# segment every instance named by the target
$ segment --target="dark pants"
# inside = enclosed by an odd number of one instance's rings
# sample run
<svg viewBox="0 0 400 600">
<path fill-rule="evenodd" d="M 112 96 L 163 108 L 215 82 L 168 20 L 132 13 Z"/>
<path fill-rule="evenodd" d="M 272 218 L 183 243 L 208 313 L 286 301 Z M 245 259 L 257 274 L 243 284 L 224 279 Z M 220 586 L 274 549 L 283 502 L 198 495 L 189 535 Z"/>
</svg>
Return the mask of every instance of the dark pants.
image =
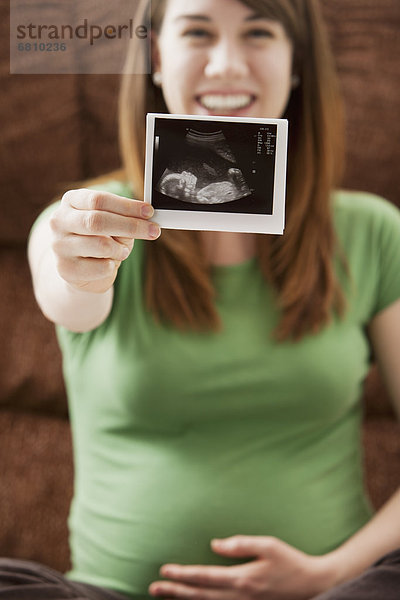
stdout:
<svg viewBox="0 0 400 600">
<path fill-rule="evenodd" d="M 111 590 L 90 585 L 70 581 L 61 574 L 45 566 L 33 562 L 10 559 L 0 559 L 0 600 L 128 600 L 128 597 Z"/>
<path fill-rule="evenodd" d="M 32 562 L 9 559 L 0 559 L 0 600 L 129 600 L 129 597 L 108 589 L 70 581 L 59 573 L 47 567 Z M 400 600 L 400 549 L 384 556 L 361 576 L 349 582 L 318 596 L 313 600 Z"/>
<path fill-rule="evenodd" d="M 400 548 L 390 553 L 386 554 L 360 576 L 325 593 L 314 598 L 313 600 L 400 600 Z"/>
</svg>

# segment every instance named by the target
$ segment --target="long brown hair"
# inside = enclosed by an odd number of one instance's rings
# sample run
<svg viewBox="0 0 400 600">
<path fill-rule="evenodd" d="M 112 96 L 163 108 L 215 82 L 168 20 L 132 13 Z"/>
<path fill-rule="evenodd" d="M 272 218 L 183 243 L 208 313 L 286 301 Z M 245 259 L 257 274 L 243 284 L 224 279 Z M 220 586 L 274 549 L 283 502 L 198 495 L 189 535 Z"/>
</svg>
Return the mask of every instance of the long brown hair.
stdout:
<svg viewBox="0 0 400 600">
<path fill-rule="evenodd" d="M 344 297 L 334 272 L 334 259 L 337 249 L 332 216 L 331 192 L 339 184 L 342 168 L 342 108 L 334 66 L 325 28 L 317 0 L 240 0 L 247 6 L 256 10 L 258 14 L 280 21 L 293 43 L 294 51 L 293 70 L 300 78 L 300 85 L 293 90 L 284 116 L 289 122 L 288 175 L 285 232 L 283 236 L 257 235 L 257 251 L 260 267 L 266 279 L 275 289 L 281 317 L 276 334 L 278 339 L 299 339 L 308 333 L 316 332 L 329 322 L 334 312 L 341 314 L 344 309 Z M 158 319 L 183 329 L 216 330 L 220 325 L 214 302 L 214 291 L 198 232 L 165 230 L 158 241 L 146 244 L 145 290 L 147 306 Z M 145 116 L 147 112 L 168 112 L 160 89 L 154 86 L 150 75 L 129 75 L 141 72 L 149 58 L 139 51 L 138 43 L 132 43 L 126 64 L 127 74 L 123 75 L 120 98 L 120 142 L 125 171 L 138 199 L 143 197 L 145 130 Z M 142 0 L 138 16 L 156 32 L 160 30 L 166 0 L 154 0 L 150 3 Z"/>
</svg>

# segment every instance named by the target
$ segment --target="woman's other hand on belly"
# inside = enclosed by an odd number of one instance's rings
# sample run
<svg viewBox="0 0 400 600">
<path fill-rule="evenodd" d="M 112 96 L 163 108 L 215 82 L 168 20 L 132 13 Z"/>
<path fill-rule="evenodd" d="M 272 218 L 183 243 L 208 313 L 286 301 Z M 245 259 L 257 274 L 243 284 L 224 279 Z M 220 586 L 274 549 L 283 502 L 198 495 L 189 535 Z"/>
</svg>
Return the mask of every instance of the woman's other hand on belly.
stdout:
<svg viewBox="0 0 400 600">
<path fill-rule="evenodd" d="M 214 552 L 227 557 L 236 558 L 253 558 L 248 563 L 232 566 L 192 565 L 166 564 L 161 567 L 160 574 L 166 580 L 153 582 L 148 589 L 151 595 L 166 598 L 178 598 L 198 600 L 307 600 L 331 587 L 335 584 L 335 576 L 333 566 L 328 555 L 322 556 L 313 556 L 306 554 L 274 537 L 238 535 L 220 540 L 213 540 L 211 544 Z"/>
</svg>

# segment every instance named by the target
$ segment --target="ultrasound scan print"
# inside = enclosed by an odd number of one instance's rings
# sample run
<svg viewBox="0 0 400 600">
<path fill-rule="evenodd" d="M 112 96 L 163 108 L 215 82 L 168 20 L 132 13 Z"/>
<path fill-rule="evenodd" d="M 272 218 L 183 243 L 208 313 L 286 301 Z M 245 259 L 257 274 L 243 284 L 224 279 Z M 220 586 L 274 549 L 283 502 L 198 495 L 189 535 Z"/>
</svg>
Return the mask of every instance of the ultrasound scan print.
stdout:
<svg viewBox="0 0 400 600">
<path fill-rule="evenodd" d="M 156 188 L 160 192 L 165 195 L 183 201 L 198 204 L 221 204 L 231 202 L 251 195 L 251 191 L 247 183 L 232 151 L 222 131 L 205 133 L 189 129 L 185 137 L 183 158 L 171 162 L 164 171 Z"/>
</svg>

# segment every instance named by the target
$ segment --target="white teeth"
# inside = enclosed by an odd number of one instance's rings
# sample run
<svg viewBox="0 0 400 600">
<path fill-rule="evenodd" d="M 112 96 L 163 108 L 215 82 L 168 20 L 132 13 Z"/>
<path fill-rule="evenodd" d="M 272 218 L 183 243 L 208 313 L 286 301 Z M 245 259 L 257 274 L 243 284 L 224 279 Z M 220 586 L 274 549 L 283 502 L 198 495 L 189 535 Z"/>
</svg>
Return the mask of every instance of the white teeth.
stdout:
<svg viewBox="0 0 400 600">
<path fill-rule="evenodd" d="M 202 105 L 206 108 L 210 110 L 236 110 L 244 107 L 250 104 L 252 100 L 252 96 L 247 94 L 237 94 L 233 95 L 227 94 L 223 95 L 215 94 L 208 94 L 200 97 L 200 101 Z"/>
</svg>

